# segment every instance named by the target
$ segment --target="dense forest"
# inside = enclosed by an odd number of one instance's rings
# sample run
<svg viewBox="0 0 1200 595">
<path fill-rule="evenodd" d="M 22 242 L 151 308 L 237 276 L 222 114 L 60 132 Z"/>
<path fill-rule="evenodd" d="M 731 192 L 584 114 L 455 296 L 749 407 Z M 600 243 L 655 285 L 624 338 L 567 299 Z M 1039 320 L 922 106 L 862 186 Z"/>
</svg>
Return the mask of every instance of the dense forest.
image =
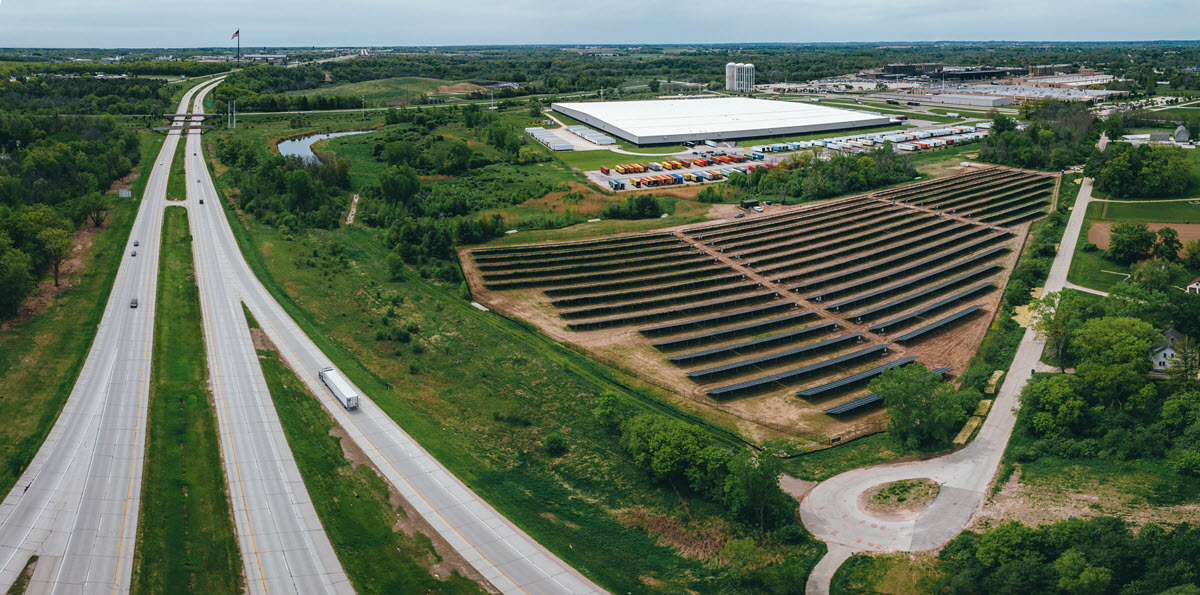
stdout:
<svg viewBox="0 0 1200 595">
<path fill-rule="evenodd" d="M 105 114 L 119 115 L 128 114 L 152 115 L 170 112 L 172 89 L 163 79 L 119 79 L 74 75 L 48 75 L 9 79 L 0 79 L 0 112 L 21 112 L 29 114 L 44 114 L 59 113 L 100 115 Z M 5 128 L 0 128 L 0 136 L 6 133 Z"/>
<path fill-rule="evenodd" d="M 1087 105 L 1077 102 L 1046 100 L 1024 104 L 1021 108 L 1027 113 L 1028 123 L 1021 131 L 1013 118 L 1001 115 L 994 118 L 990 135 L 983 140 L 979 156 L 980 160 L 1023 168 L 1059 170 L 1071 165 L 1085 163 L 1095 151 L 1094 147 L 1100 136 L 1100 122 L 1092 115 Z"/>
<path fill-rule="evenodd" d="M 1169 197 L 1181 195 L 1187 188 L 1191 179 L 1191 163 L 1183 149 L 1177 147 L 1142 145 L 1135 146 L 1129 143 L 1120 142 L 1108 144 L 1103 152 L 1095 152 L 1086 165 L 1085 174 L 1095 179 L 1095 189 L 1107 192 L 1116 198 L 1135 197 Z"/>
<path fill-rule="evenodd" d="M 57 277 L 58 266 L 69 254 L 74 245 L 74 230 L 88 222 L 98 226 L 106 220 L 110 206 L 104 193 L 115 180 L 126 175 L 139 159 L 139 139 L 135 133 L 118 131 L 111 117 L 73 118 L 27 116 L 0 112 L 0 271 L 0 318 L 11 317 L 43 273 L 49 270 Z"/>
</svg>

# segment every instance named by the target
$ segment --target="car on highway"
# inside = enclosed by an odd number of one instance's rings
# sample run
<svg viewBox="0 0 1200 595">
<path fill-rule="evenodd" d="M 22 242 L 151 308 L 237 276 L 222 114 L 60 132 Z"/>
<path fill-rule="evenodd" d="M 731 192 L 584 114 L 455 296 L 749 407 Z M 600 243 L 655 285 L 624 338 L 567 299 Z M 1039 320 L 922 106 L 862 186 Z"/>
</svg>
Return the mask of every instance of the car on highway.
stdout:
<svg viewBox="0 0 1200 595">
<path fill-rule="evenodd" d="M 136 247 L 140 245 L 140 241 L 139 240 L 135 240 L 134 244 L 132 244 Z"/>
<path fill-rule="evenodd" d="M 137 298 L 133 298 L 130 303 L 130 307 L 136 309 L 138 306 L 138 302 Z"/>
<path fill-rule="evenodd" d="M 131 257 L 136 257 L 138 251 L 134 250 L 132 251 L 131 252 Z"/>
</svg>

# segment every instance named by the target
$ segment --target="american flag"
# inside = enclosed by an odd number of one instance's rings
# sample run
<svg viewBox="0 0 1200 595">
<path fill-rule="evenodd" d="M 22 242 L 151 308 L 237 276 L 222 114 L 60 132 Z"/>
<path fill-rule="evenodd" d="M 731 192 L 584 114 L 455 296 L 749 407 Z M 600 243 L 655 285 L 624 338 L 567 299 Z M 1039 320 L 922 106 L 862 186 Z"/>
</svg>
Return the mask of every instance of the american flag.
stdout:
<svg viewBox="0 0 1200 595">
<path fill-rule="evenodd" d="M 238 38 L 240 37 L 240 29 L 239 29 L 232 35 L 231 39 Z"/>
</svg>

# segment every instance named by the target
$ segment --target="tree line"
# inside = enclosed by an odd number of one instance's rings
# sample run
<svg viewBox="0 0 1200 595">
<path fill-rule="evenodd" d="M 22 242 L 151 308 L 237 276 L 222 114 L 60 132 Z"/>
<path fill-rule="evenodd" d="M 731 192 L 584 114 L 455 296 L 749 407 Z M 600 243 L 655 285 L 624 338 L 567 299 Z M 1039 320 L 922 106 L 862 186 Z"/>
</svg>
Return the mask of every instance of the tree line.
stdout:
<svg viewBox="0 0 1200 595">
<path fill-rule="evenodd" d="M 757 168 L 748 174 L 732 173 L 726 183 L 727 189 L 710 186 L 701 191 L 697 198 L 703 202 L 723 202 L 743 195 L 778 198 L 784 202 L 801 202 L 824 199 L 849 193 L 862 192 L 910 180 L 918 175 L 908 156 L 894 153 L 890 143 L 885 143 L 879 147 L 862 153 L 841 153 L 826 159 L 816 157 L 815 153 L 802 152 L 793 155 L 775 168 Z"/>
<path fill-rule="evenodd" d="M 981 144 L 979 160 L 1023 168 L 1060 170 L 1072 165 L 1087 162 L 1095 151 L 1094 146 L 1099 139 L 1100 125 L 1083 102 L 1072 102 L 1046 100 L 1024 104 L 1030 122 L 1020 131 L 1015 119 L 1002 115 L 995 115 L 990 133 Z"/>
</svg>

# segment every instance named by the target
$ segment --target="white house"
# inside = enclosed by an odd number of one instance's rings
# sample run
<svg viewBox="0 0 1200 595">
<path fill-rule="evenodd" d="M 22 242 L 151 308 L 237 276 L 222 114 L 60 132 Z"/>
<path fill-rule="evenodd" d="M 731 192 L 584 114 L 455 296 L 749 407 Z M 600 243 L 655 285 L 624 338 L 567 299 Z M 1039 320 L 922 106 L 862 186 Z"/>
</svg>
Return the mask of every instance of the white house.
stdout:
<svg viewBox="0 0 1200 595">
<path fill-rule="evenodd" d="M 1185 336 L 1172 328 L 1163 332 L 1164 341 L 1156 344 L 1153 346 L 1151 355 L 1155 371 L 1163 372 L 1169 369 L 1177 355 L 1176 343 L 1184 340 Z"/>
<path fill-rule="evenodd" d="M 1185 290 L 1189 293 L 1193 293 L 1200 294 L 1200 279 L 1199 277 L 1187 286 Z"/>
</svg>

